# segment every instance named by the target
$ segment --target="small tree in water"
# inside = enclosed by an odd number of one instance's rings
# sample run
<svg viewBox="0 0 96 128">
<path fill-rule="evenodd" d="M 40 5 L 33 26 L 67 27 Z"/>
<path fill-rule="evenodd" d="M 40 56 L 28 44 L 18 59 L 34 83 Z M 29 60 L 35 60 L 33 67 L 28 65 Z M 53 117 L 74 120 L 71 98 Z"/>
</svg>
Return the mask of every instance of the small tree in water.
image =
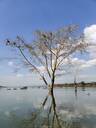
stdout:
<svg viewBox="0 0 96 128">
<path fill-rule="evenodd" d="M 60 77 L 66 73 L 66 62 L 65 60 L 67 59 L 75 53 L 75 52 L 84 50 L 87 45 L 82 39 L 81 37 L 77 37 L 74 32 L 77 30 L 77 26 L 71 25 L 73 26 L 69 26 L 62 29 L 60 29 L 54 32 L 48 32 L 36 31 L 36 36 L 35 41 L 31 42 L 33 43 L 28 43 L 21 38 L 22 37 L 17 36 L 16 40 L 11 40 L 7 39 L 6 44 L 7 45 L 17 48 L 21 54 L 24 59 L 24 64 L 33 72 L 35 72 L 39 74 L 41 78 L 44 82 L 47 87 L 49 87 L 49 93 L 45 98 L 42 104 L 42 107 L 44 107 L 48 99 L 50 93 L 51 99 L 51 105 L 49 108 L 48 116 L 48 120 L 49 120 L 49 116 L 53 109 L 53 111 L 52 128 L 54 128 L 55 123 L 55 119 L 57 123 L 59 128 L 61 128 L 61 124 L 59 123 L 59 119 L 56 110 L 56 104 L 54 95 L 53 90 L 54 85 L 57 77 Z"/>
<path fill-rule="evenodd" d="M 25 65 L 33 72 L 35 72 L 39 74 L 41 78 L 52 93 L 53 93 L 53 89 L 56 78 L 65 74 L 65 70 L 64 66 L 65 62 L 65 59 L 68 59 L 71 55 L 77 51 L 82 51 L 86 46 L 86 45 L 82 40 L 81 38 L 75 36 L 74 33 L 77 29 L 77 26 L 74 25 L 70 26 L 60 29 L 54 32 L 48 32 L 36 31 L 36 36 L 35 41 L 31 42 L 33 43 L 28 43 L 21 38 L 22 37 L 17 36 L 16 40 L 13 41 L 8 39 L 7 38 L 6 45 L 9 45 L 18 49 L 22 56 L 25 60 Z"/>
</svg>

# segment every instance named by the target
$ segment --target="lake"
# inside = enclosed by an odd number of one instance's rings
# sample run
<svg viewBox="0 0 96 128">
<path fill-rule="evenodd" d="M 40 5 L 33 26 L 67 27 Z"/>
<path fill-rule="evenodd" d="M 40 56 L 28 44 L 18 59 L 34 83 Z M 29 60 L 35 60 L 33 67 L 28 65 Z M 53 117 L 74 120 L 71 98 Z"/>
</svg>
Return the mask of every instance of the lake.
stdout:
<svg viewBox="0 0 96 128">
<path fill-rule="evenodd" d="M 47 128 L 47 124 L 45 123 L 43 126 L 41 123 L 41 118 L 45 121 L 43 122 L 47 122 L 47 117 L 48 109 L 50 102 L 50 97 L 48 100 L 43 110 L 40 110 L 40 108 L 44 99 L 47 95 L 48 92 L 47 89 L 36 89 L 28 88 L 27 90 L 23 90 L 17 89 L 19 90 L 13 90 L 1 89 L 0 92 L 0 128 L 41 128 L 41 124 L 42 126 L 42 128 Z M 65 122 L 66 128 L 96 128 L 96 88 L 87 88 L 84 90 L 81 88 L 78 89 L 77 93 L 75 93 L 74 88 L 55 88 L 54 90 L 54 94 L 56 102 L 56 108 L 58 116 Z M 33 116 L 36 112 L 37 116 L 33 125 L 32 123 L 32 119 L 31 116 L 32 116 Z M 39 125 L 35 127 L 35 123 Z M 62 128 L 64 127 L 64 124 L 62 124 Z M 51 121 L 51 115 L 50 117 L 50 123 Z"/>
</svg>

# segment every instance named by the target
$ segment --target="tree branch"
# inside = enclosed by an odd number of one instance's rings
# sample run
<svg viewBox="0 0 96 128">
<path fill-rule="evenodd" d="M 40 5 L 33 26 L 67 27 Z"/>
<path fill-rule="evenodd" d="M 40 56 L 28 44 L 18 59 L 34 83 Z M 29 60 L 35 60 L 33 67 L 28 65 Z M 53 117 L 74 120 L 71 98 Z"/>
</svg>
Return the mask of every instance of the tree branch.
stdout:
<svg viewBox="0 0 96 128">
<path fill-rule="evenodd" d="M 37 67 L 30 62 L 24 54 L 20 47 L 17 47 L 24 58 L 29 64 L 30 65 L 34 68 L 34 70 L 38 72 L 41 77 L 46 85 L 48 86 L 48 84 L 44 76 L 42 75 L 41 74 Z"/>
</svg>

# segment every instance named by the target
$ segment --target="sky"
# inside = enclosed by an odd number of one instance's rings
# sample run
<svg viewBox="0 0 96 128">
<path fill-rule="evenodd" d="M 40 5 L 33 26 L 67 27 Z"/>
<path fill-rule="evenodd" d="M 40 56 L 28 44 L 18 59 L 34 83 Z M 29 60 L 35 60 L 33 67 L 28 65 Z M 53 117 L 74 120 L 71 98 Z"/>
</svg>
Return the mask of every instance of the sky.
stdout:
<svg viewBox="0 0 96 128">
<path fill-rule="evenodd" d="M 80 33 L 84 33 L 86 37 L 86 38 L 89 42 L 90 40 L 94 42 L 96 41 L 96 13 L 95 15 L 96 9 L 96 0 L 0 0 L 0 85 L 16 86 L 26 84 L 31 85 L 35 85 L 42 84 L 38 77 L 38 80 L 35 74 L 31 74 L 27 71 L 22 68 L 19 72 L 14 73 L 14 69 L 17 65 L 16 64 L 16 60 L 8 60 L 6 61 L 2 59 L 7 57 L 12 58 L 15 54 L 13 51 L 3 45 L 4 40 L 7 38 L 16 39 L 14 38 L 18 35 L 23 36 L 26 40 L 31 41 L 33 38 L 33 32 L 37 30 L 42 30 L 46 31 L 48 30 L 53 31 L 58 29 L 67 25 L 74 24 L 79 25 L 79 29 Z M 73 62 L 83 64 L 83 69 L 80 73 L 78 77 L 78 81 L 83 81 L 81 80 L 88 81 L 96 81 L 96 59 L 95 61 L 96 56 L 95 52 L 95 48 L 90 48 L 90 53 L 88 57 L 85 54 L 83 57 L 79 56 L 79 59 L 78 57 L 73 59 Z M 72 76 L 65 76 L 56 81 L 59 83 L 61 82 L 63 83 L 68 81 L 70 82 L 74 81 Z M 85 68 L 84 66 L 85 63 Z"/>
</svg>

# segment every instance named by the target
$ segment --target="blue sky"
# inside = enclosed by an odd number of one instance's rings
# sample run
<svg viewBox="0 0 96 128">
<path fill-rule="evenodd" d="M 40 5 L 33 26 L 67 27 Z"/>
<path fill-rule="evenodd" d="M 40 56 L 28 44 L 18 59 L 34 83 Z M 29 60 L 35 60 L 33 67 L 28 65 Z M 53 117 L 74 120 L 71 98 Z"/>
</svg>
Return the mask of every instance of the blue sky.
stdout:
<svg viewBox="0 0 96 128">
<path fill-rule="evenodd" d="M 80 25 L 80 28 L 81 30 L 87 25 L 95 24 L 96 20 L 96 14 L 95 16 L 96 8 L 96 4 L 95 0 L 0 0 L 0 40 L 4 39 L 7 37 L 14 37 L 19 34 L 22 35 L 24 35 L 25 38 L 30 39 L 32 38 L 32 32 L 36 30 L 37 29 L 49 30 L 53 30 L 68 24 L 76 24 Z"/>
<path fill-rule="evenodd" d="M 32 40 L 32 35 L 34 31 L 38 29 L 43 30 L 54 30 L 70 24 L 76 24 L 80 26 L 79 32 L 83 33 L 84 28 L 91 25 L 96 24 L 96 0 L 0 0 L 0 42 L 2 42 L 7 38 L 14 38 L 18 35 L 20 35 L 24 37 L 25 39 L 29 41 Z M 7 62 L 5 61 L 0 61 L 0 79 L 1 79 L 5 81 L 5 77 L 4 77 L 5 75 L 7 80 L 7 74 L 11 76 L 10 77 L 13 75 L 12 70 L 14 70 L 10 67 L 9 67 Z M 2 45 L 0 45 L 0 58 L 10 56 L 13 54 L 9 49 Z M 95 77 L 96 73 L 94 76 Z"/>
</svg>

